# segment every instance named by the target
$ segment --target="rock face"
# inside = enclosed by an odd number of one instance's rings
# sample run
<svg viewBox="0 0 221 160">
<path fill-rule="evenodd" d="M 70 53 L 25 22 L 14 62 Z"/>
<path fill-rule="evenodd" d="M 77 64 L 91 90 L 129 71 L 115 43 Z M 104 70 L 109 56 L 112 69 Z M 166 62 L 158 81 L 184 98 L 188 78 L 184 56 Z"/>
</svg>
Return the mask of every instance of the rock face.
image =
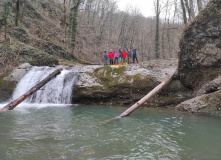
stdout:
<svg viewBox="0 0 221 160">
<path fill-rule="evenodd" d="M 7 100 L 11 97 L 14 90 L 17 84 L 24 76 L 32 67 L 30 64 L 26 63 L 23 64 L 18 67 L 8 76 L 1 79 L 0 80 L 0 102 L 3 102 Z"/>
<path fill-rule="evenodd" d="M 184 85 L 194 90 L 194 94 L 196 97 L 182 103 L 175 108 L 178 110 L 204 114 L 216 115 L 221 116 L 221 91 L 220 93 L 221 87 L 221 17 L 221 4 L 220 0 L 211 0 L 206 7 L 192 23 L 188 26 L 186 28 L 183 34 L 180 44 L 180 50 L 179 71 L 180 79 Z"/>
<path fill-rule="evenodd" d="M 221 12 L 221 4 L 220 0 L 211 0 L 206 7 L 194 21 L 188 26 L 186 28 L 183 34 L 180 44 L 180 52 L 179 71 L 181 82 L 186 86 L 192 88 L 196 93 L 201 87 L 201 86 L 217 77 L 221 72 Z"/>
<path fill-rule="evenodd" d="M 214 92 L 210 94 L 205 94 L 189 100 L 182 103 L 177 106 L 176 107 L 177 110 L 183 111 L 187 111 L 193 113 L 208 114 L 210 115 L 221 116 L 221 100 L 220 102 L 221 96 L 221 90 Z"/>
<path fill-rule="evenodd" d="M 79 80 L 74 88 L 73 95 L 73 103 L 89 103 L 119 105 L 127 105 L 132 104 L 136 102 L 154 88 L 166 78 L 167 74 L 171 74 L 176 70 L 177 66 L 177 61 L 175 58 L 170 60 L 166 60 L 150 61 L 139 64 L 133 65 L 123 66 L 119 68 L 112 68 L 108 66 L 85 66 L 80 68 L 79 71 L 82 72 L 79 76 Z M 155 107 L 175 106 L 185 100 L 191 98 L 192 91 L 184 87 L 179 80 L 172 81 L 172 83 L 156 96 L 146 103 L 145 105 Z"/>
</svg>

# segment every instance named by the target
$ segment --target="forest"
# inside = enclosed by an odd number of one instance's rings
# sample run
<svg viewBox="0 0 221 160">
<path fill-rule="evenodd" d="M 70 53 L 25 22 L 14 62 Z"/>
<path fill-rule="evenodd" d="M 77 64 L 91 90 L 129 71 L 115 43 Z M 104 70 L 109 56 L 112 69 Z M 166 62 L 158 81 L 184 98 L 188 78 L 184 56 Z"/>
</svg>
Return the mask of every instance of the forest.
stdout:
<svg viewBox="0 0 221 160">
<path fill-rule="evenodd" d="M 221 106 L 221 0 L 135 0 L 145 2 L 154 2 L 145 7 L 151 9 L 152 14 L 148 17 L 141 8 L 125 4 L 125 9 L 121 9 L 120 0 L 0 0 L 0 125 L 1 131 L 0 142 L 0 160 L 14 159 L 18 160 L 63 159 L 71 160 L 76 159 L 169 159 L 220 159 L 221 155 L 220 126 Z M 116 51 L 120 48 L 130 50 L 139 47 L 133 50 L 133 60 L 138 57 L 137 64 L 130 63 L 131 57 L 127 59 L 125 52 L 122 53 L 123 64 L 117 63 L 108 65 L 104 63 L 105 56 L 104 51 L 109 52 L 109 60 L 118 59 L 118 55 L 113 55 L 112 50 Z"/>
<path fill-rule="evenodd" d="M 208 0 L 154 0 L 153 12 L 155 16 L 151 17 L 144 17 L 138 8 L 128 5 L 126 11 L 120 11 L 116 0 L 44 0 L 40 1 L 30 0 L 0 0 L 0 38 L 1 43 L 8 39 L 13 40 L 16 35 L 11 31 L 17 28 L 24 28 L 31 38 L 29 44 L 38 48 L 43 48 L 48 47 L 36 45 L 36 39 L 56 44 L 63 47 L 67 51 L 79 59 L 96 64 L 101 64 L 103 51 L 111 49 L 116 50 L 120 47 L 130 49 L 134 46 L 139 45 L 139 61 L 144 61 L 154 59 L 162 59 L 174 57 L 178 55 L 179 47 L 179 40 L 184 29 L 207 4 Z M 0 57 L 4 59 L 8 57 Z"/>
</svg>

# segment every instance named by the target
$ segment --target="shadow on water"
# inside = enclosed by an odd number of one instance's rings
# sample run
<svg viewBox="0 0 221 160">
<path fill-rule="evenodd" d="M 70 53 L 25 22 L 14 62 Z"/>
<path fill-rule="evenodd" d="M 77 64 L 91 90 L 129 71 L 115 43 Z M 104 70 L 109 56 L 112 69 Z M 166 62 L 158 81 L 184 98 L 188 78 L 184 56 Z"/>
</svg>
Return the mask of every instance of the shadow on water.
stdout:
<svg viewBox="0 0 221 160">
<path fill-rule="evenodd" d="M 96 127 L 92 127 L 100 122 L 120 114 L 126 109 L 119 107 L 95 106 L 41 105 L 32 105 L 27 104 L 19 106 L 15 110 L 0 114 L 0 126 L 1 130 L 0 135 L 0 159 L 5 160 L 16 159 L 16 160 L 59 159 L 114 159 L 200 159 L 220 159 L 221 155 L 220 151 L 221 145 L 221 141 L 219 137 L 221 134 L 221 119 L 212 117 L 186 114 L 168 110 L 158 109 L 147 109 L 141 108 L 126 118 L 118 119 L 104 125 L 100 125 Z"/>
</svg>

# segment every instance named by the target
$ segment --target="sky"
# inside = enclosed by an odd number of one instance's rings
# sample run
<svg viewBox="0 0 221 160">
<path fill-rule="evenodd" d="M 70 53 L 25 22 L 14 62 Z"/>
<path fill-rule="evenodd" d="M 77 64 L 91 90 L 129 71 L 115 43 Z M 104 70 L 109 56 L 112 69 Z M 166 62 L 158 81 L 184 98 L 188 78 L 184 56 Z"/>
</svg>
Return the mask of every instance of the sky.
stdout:
<svg viewBox="0 0 221 160">
<path fill-rule="evenodd" d="M 118 3 L 119 9 L 125 11 L 127 6 L 128 5 L 138 8 L 145 17 L 154 16 L 154 12 L 153 8 L 154 10 L 153 0 L 118 0 Z"/>
</svg>

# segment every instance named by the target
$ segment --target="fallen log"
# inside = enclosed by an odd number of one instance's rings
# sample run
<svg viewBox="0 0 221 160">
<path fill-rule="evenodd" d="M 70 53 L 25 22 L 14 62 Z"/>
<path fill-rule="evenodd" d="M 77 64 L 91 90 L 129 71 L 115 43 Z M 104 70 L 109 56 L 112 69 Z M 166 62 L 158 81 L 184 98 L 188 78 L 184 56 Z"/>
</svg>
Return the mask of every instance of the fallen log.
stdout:
<svg viewBox="0 0 221 160">
<path fill-rule="evenodd" d="M 160 91 L 173 80 L 173 78 L 177 72 L 177 69 L 175 72 L 170 75 L 168 75 L 166 79 L 157 86 L 154 89 L 141 99 L 129 108 L 118 116 L 114 118 L 109 119 L 99 123 L 100 124 L 105 124 L 117 119 L 119 119 L 125 117 L 129 115 L 141 106 L 148 100 L 154 96 Z"/>
<path fill-rule="evenodd" d="M 31 95 L 37 91 L 43 86 L 58 75 L 60 74 L 63 69 L 61 68 L 59 69 L 58 69 L 53 72 L 49 75 L 43 80 L 36 85 L 20 97 L 17 99 L 13 101 L 0 110 L 0 112 L 4 112 L 10 110 L 12 110 L 19 104 Z"/>
</svg>

